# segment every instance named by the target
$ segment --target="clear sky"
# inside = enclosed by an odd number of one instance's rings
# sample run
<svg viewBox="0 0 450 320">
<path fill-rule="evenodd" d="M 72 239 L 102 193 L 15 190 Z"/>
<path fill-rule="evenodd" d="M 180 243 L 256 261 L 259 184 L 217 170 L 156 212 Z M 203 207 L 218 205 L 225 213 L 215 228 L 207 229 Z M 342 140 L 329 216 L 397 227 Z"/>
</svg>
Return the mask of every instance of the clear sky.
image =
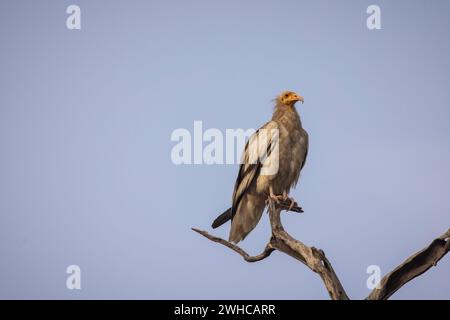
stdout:
<svg viewBox="0 0 450 320">
<path fill-rule="evenodd" d="M 81 30 L 66 29 L 66 9 L 73 1 L 0 1 L 0 298 L 163 298 L 328 299 L 328 295 L 318 276 L 290 257 L 277 252 L 264 261 L 250 265 L 233 252 L 190 231 L 191 226 L 210 231 L 210 222 L 229 205 L 238 167 L 234 165 L 174 165 L 171 160 L 171 133 L 178 128 L 193 129 L 194 120 L 202 120 L 204 128 L 257 128 L 271 117 L 273 97 L 287 88 L 305 96 L 305 104 L 298 106 L 304 125 L 310 135 L 309 157 L 298 186 L 291 194 L 306 209 L 303 215 L 288 214 L 282 217 L 286 229 L 303 243 L 324 249 L 351 298 L 362 298 L 368 295 L 366 268 L 377 264 L 385 274 L 450 227 L 450 89 L 449 1 L 223 1 L 75 1 L 81 9 Z M 450 257 L 445 257 L 437 266 L 401 289 L 393 298 L 450 298 Z M 251 253 L 260 253 L 271 234 L 266 215 L 241 246 Z M 75 264 L 82 269 L 82 290 L 66 289 L 66 267 Z M 381 6 L 382 30 L 367 30 L 366 9 L 371 3 Z M 212 232 L 226 238 L 230 224 Z"/>
</svg>

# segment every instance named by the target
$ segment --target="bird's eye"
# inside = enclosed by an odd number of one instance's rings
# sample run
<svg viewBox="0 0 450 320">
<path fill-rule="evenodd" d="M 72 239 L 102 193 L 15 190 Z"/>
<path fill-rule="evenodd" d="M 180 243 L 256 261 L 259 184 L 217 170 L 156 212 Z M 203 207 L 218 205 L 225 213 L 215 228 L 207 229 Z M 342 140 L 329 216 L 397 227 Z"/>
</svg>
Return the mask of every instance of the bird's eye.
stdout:
<svg viewBox="0 0 450 320">
<path fill-rule="evenodd" d="M 285 98 L 288 98 L 289 96 L 289 94 L 285 94 Z"/>
</svg>

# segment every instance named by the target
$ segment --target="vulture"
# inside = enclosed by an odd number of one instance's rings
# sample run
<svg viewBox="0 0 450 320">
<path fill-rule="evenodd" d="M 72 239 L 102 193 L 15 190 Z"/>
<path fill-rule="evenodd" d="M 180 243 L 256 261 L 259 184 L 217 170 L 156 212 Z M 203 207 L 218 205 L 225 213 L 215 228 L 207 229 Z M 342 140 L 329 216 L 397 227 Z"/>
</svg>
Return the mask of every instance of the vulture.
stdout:
<svg viewBox="0 0 450 320">
<path fill-rule="evenodd" d="M 259 221 L 269 201 L 290 200 L 293 207 L 295 201 L 288 196 L 290 191 L 297 183 L 301 171 L 305 164 L 308 151 L 308 133 L 303 129 L 301 120 L 295 105 L 298 101 L 304 102 L 303 97 L 291 91 L 285 91 L 276 98 L 272 119 L 250 136 L 243 151 L 241 162 L 232 197 L 232 206 L 216 218 L 212 224 L 212 228 L 217 228 L 231 219 L 231 227 L 228 241 L 237 243 L 245 238 L 255 227 Z"/>
</svg>

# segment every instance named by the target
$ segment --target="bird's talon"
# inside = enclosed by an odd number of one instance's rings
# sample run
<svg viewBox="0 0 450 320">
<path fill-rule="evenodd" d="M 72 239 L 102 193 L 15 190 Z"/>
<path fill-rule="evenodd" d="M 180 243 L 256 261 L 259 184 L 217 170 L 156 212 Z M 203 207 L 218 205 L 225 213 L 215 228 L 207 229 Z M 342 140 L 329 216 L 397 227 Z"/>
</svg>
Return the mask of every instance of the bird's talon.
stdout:
<svg viewBox="0 0 450 320">
<path fill-rule="evenodd" d="M 297 207 L 297 202 L 296 202 L 291 199 L 291 202 L 289 206 L 289 211 L 291 211 L 296 205 Z"/>
<path fill-rule="evenodd" d="M 287 196 L 285 200 L 289 200 L 290 202 L 289 206 L 288 211 L 290 211 L 296 206 L 298 206 L 297 202 L 293 199 L 295 198 L 289 197 Z"/>
<path fill-rule="evenodd" d="M 266 203 L 270 203 L 271 201 L 277 203 L 275 204 L 280 204 L 280 200 L 284 199 L 282 195 L 276 195 L 272 193 L 270 193 L 267 198 L 266 201 Z"/>
</svg>

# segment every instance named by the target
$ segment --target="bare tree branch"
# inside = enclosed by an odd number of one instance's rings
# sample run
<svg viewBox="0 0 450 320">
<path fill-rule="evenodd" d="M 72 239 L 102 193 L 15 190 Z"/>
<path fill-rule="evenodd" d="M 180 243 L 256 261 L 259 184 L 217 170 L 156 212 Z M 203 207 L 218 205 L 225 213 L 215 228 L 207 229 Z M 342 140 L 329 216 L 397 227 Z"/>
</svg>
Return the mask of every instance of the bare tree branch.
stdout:
<svg viewBox="0 0 450 320">
<path fill-rule="evenodd" d="M 405 284 L 425 272 L 433 266 L 436 266 L 438 262 L 450 249 L 450 228 L 446 233 L 432 241 L 429 246 L 411 256 L 400 265 L 382 279 L 378 287 L 374 289 L 366 299 L 371 300 L 383 300 L 387 299 Z"/>
<path fill-rule="evenodd" d="M 269 205 L 269 213 L 272 230 L 272 237 L 270 241 L 271 246 L 276 249 L 289 255 L 303 263 L 320 276 L 328 292 L 331 299 L 336 300 L 347 300 L 349 299 L 343 287 L 325 255 L 325 254 L 322 250 L 307 246 L 301 242 L 295 239 L 285 231 L 281 223 L 280 215 L 281 209 L 276 207 L 274 208 Z"/>
<path fill-rule="evenodd" d="M 202 235 L 210 240 L 221 244 L 233 250 L 239 254 L 243 257 L 245 261 L 250 262 L 254 262 L 262 260 L 270 255 L 275 249 L 271 248 L 269 244 L 267 244 L 264 250 L 261 254 L 255 256 L 251 256 L 246 252 L 238 246 L 232 243 L 218 237 L 209 234 L 208 232 L 204 231 L 194 228 L 192 228 L 192 230 Z"/>
<path fill-rule="evenodd" d="M 298 213 L 302 213 L 305 211 L 295 203 L 295 204 L 291 209 L 290 206 L 290 201 L 288 200 L 280 200 L 278 204 L 276 205 L 279 207 L 283 210 L 296 212 Z"/>
<path fill-rule="evenodd" d="M 280 216 L 281 210 L 289 210 L 289 202 L 283 201 L 279 201 L 281 203 L 269 205 L 269 213 L 272 230 L 272 237 L 262 253 L 255 256 L 251 256 L 238 246 L 223 239 L 211 235 L 205 231 L 192 228 L 192 230 L 202 235 L 210 240 L 221 244 L 233 250 L 242 256 L 245 261 L 252 262 L 259 261 L 269 256 L 275 249 L 285 253 L 302 262 L 321 277 L 326 287 L 329 294 L 332 299 L 348 299 L 347 295 L 334 271 L 322 250 L 307 246 L 290 236 L 284 229 L 281 223 Z M 297 206 L 293 206 L 292 211 L 299 212 L 303 212 L 303 210 Z"/>
<path fill-rule="evenodd" d="M 273 251 L 277 250 L 287 254 L 305 265 L 320 276 L 326 288 L 331 299 L 336 300 L 347 300 L 349 299 L 339 279 L 334 271 L 332 266 L 322 250 L 307 246 L 289 235 L 284 229 L 282 225 L 280 215 L 282 210 L 289 210 L 289 202 L 283 201 L 277 204 L 273 203 L 269 203 L 269 213 L 272 235 L 263 252 L 255 256 L 251 256 L 238 246 L 230 242 L 215 236 L 209 234 L 208 232 L 192 228 L 192 230 L 202 235 L 210 240 L 221 244 L 231 249 L 239 254 L 248 262 L 254 262 L 262 260 L 270 256 Z M 371 300 L 376 300 L 387 299 L 406 283 L 425 272 L 439 261 L 450 249 L 450 228 L 446 233 L 436 239 L 426 248 L 410 257 L 406 261 L 384 277 L 379 284 L 378 288 L 374 289 L 366 299 Z M 296 206 L 290 211 L 300 212 L 304 212 L 300 207 Z"/>
</svg>

